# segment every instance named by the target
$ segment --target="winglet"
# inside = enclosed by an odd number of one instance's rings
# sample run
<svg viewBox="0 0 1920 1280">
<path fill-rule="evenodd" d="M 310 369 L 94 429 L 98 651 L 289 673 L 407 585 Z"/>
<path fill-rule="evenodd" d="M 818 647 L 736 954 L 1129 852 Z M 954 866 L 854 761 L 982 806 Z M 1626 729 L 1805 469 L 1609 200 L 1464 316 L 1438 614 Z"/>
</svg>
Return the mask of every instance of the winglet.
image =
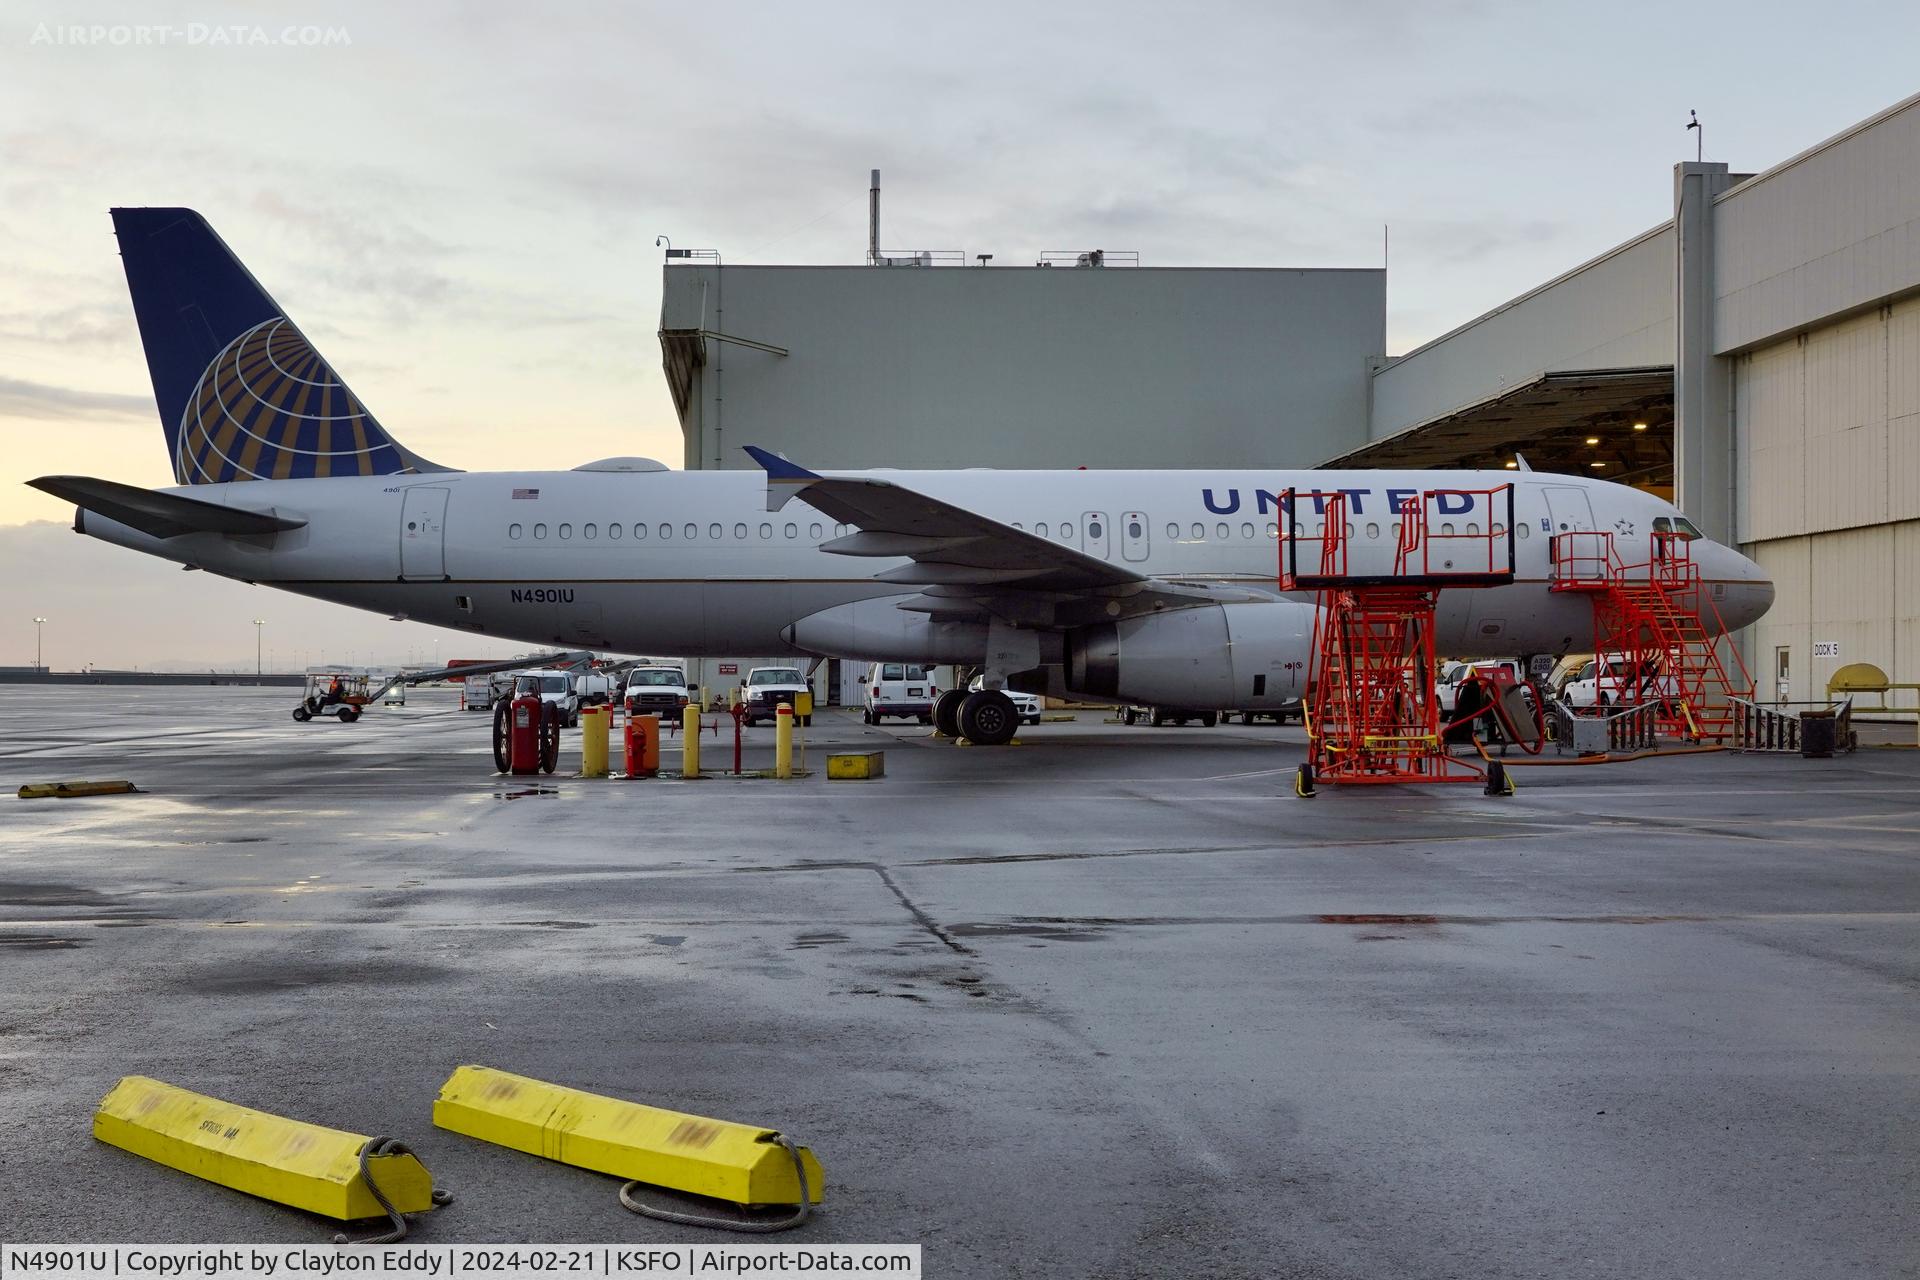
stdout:
<svg viewBox="0 0 1920 1280">
<path fill-rule="evenodd" d="M 768 481 L 767 510 L 773 512 L 781 510 L 789 500 L 815 481 L 822 480 L 822 476 L 757 446 L 747 445 L 742 448 L 757 463 L 765 469 Z"/>
</svg>

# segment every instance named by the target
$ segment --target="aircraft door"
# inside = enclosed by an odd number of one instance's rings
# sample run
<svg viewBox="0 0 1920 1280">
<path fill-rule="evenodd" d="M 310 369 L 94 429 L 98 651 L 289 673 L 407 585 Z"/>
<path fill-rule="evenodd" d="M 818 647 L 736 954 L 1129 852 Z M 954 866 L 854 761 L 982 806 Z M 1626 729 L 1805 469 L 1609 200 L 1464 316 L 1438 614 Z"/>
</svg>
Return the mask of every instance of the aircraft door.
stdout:
<svg viewBox="0 0 1920 1280">
<path fill-rule="evenodd" d="M 442 487 L 421 486 L 408 488 L 404 493 L 400 533 L 400 576 L 409 580 L 439 580 L 445 578 L 444 527 L 449 490 Z"/>
<path fill-rule="evenodd" d="M 1082 523 L 1084 532 L 1083 547 L 1086 553 L 1104 559 L 1110 558 L 1110 532 L 1108 519 L 1104 513 L 1090 512 L 1082 514 Z"/>
<path fill-rule="evenodd" d="M 1543 487 L 1551 527 L 1547 532 L 1554 534 L 1592 531 L 1595 527 L 1591 506 L 1586 490 L 1577 487 L 1548 485 Z"/>
<path fill-rule="evenodd" d="M 1123 556 L 1128 562 L 1146 562 L 1150 553 L 1150 524 L 1145 513 L 1136 511 L 1123 512 L 1120 528 Z"/>
</svg>

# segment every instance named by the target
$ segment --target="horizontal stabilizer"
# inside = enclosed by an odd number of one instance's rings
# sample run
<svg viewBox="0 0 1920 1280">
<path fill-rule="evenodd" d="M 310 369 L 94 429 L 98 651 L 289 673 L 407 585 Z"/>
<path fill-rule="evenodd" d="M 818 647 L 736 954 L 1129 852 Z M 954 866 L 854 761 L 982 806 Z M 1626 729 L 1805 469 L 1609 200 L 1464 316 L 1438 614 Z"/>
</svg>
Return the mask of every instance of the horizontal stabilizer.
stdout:
<svg viewBox="0 0 1920 1280">
<path fill-rule="evenodd" d="M 269 535 L 306 526 L 306 519 L 247 510 L 105 480 L 81 476 L 45 476 L 26 482 L 31 486 L 75 504 L 83 509 L 163 540 L 191 533 L 212 533 L 238 536 Z"/>
</svg>

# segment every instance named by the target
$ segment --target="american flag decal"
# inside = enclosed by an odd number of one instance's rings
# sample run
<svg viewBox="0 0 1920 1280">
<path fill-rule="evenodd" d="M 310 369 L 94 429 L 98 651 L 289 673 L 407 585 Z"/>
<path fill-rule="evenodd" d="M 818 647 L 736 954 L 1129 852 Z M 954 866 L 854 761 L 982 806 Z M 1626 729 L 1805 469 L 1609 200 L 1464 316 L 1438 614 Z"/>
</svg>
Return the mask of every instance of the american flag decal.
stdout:
<svg viewBox="0 0 1920 1280">
<path fill-rule="evenodd" d="M 539 488 L 514 488 L 511 495 L 513 499 L 538 499 L 540 492 Z"/>
</svg>

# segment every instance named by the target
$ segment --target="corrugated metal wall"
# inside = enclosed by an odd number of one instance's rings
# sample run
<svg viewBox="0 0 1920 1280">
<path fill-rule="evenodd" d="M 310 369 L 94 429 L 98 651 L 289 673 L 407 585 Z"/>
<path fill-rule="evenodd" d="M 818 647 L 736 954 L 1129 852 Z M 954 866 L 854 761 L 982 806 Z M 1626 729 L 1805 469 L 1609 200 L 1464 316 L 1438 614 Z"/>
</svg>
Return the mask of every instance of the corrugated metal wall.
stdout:
<svg viewBox="0 0 1920 1280">
<path fill-rule="evenodd" d="M 1734 417 L 1739 430 L 1740 540 L 1759 542 L 1800 534 L 1920 517 L 1920 298 L 1909 299 L 1734 358 Z"/>
<path fill-rule="evenodd" d="M 1920 680 L 1920 298 L 1910 298 L 1734 358 L 1734 406 L 1741 450 L 1741 537 L 1756 560 L 1773 576 L 1778 594 L 1774 609 L 1753 629 L 1751 654 L 1761 695 L 1771 697 L 1777 647 L 1791 652 L 1792 699 L 1822 697 L 1828 677 L 1845 662 L 1871 661 L 1899 680 Z M 1815 659 L 1814 643 L 1838 643 L 1839 655 Z"/>
<path fill-rule="evenodd" d="M 1789 700 L 1800 701 L 1822 698 L 1828 680 L 1842 664 L 1872 662 L 1897 680 L 1920 681 L 1920 520 L 1780 539 L 1755 545 L 1748 550 L 1774 580 L 1779 597 L 1767 616 L 1753 627 L 1749 655 L 1760 698 L 1773 698 L 1776 650 L 1785 647 L 1791 652 Z M 1814 657 L 1815 642 L 1838 644 L 1838 655 Z"/>
<path fill-rule="evenodd" d="M 1715 202 L 1715 351 L 1735 351 L 1920 285 L 1920 165 L 1920 98 L 1915 98 L 1815 149 L 1728 191 Z"/>
</svg>

